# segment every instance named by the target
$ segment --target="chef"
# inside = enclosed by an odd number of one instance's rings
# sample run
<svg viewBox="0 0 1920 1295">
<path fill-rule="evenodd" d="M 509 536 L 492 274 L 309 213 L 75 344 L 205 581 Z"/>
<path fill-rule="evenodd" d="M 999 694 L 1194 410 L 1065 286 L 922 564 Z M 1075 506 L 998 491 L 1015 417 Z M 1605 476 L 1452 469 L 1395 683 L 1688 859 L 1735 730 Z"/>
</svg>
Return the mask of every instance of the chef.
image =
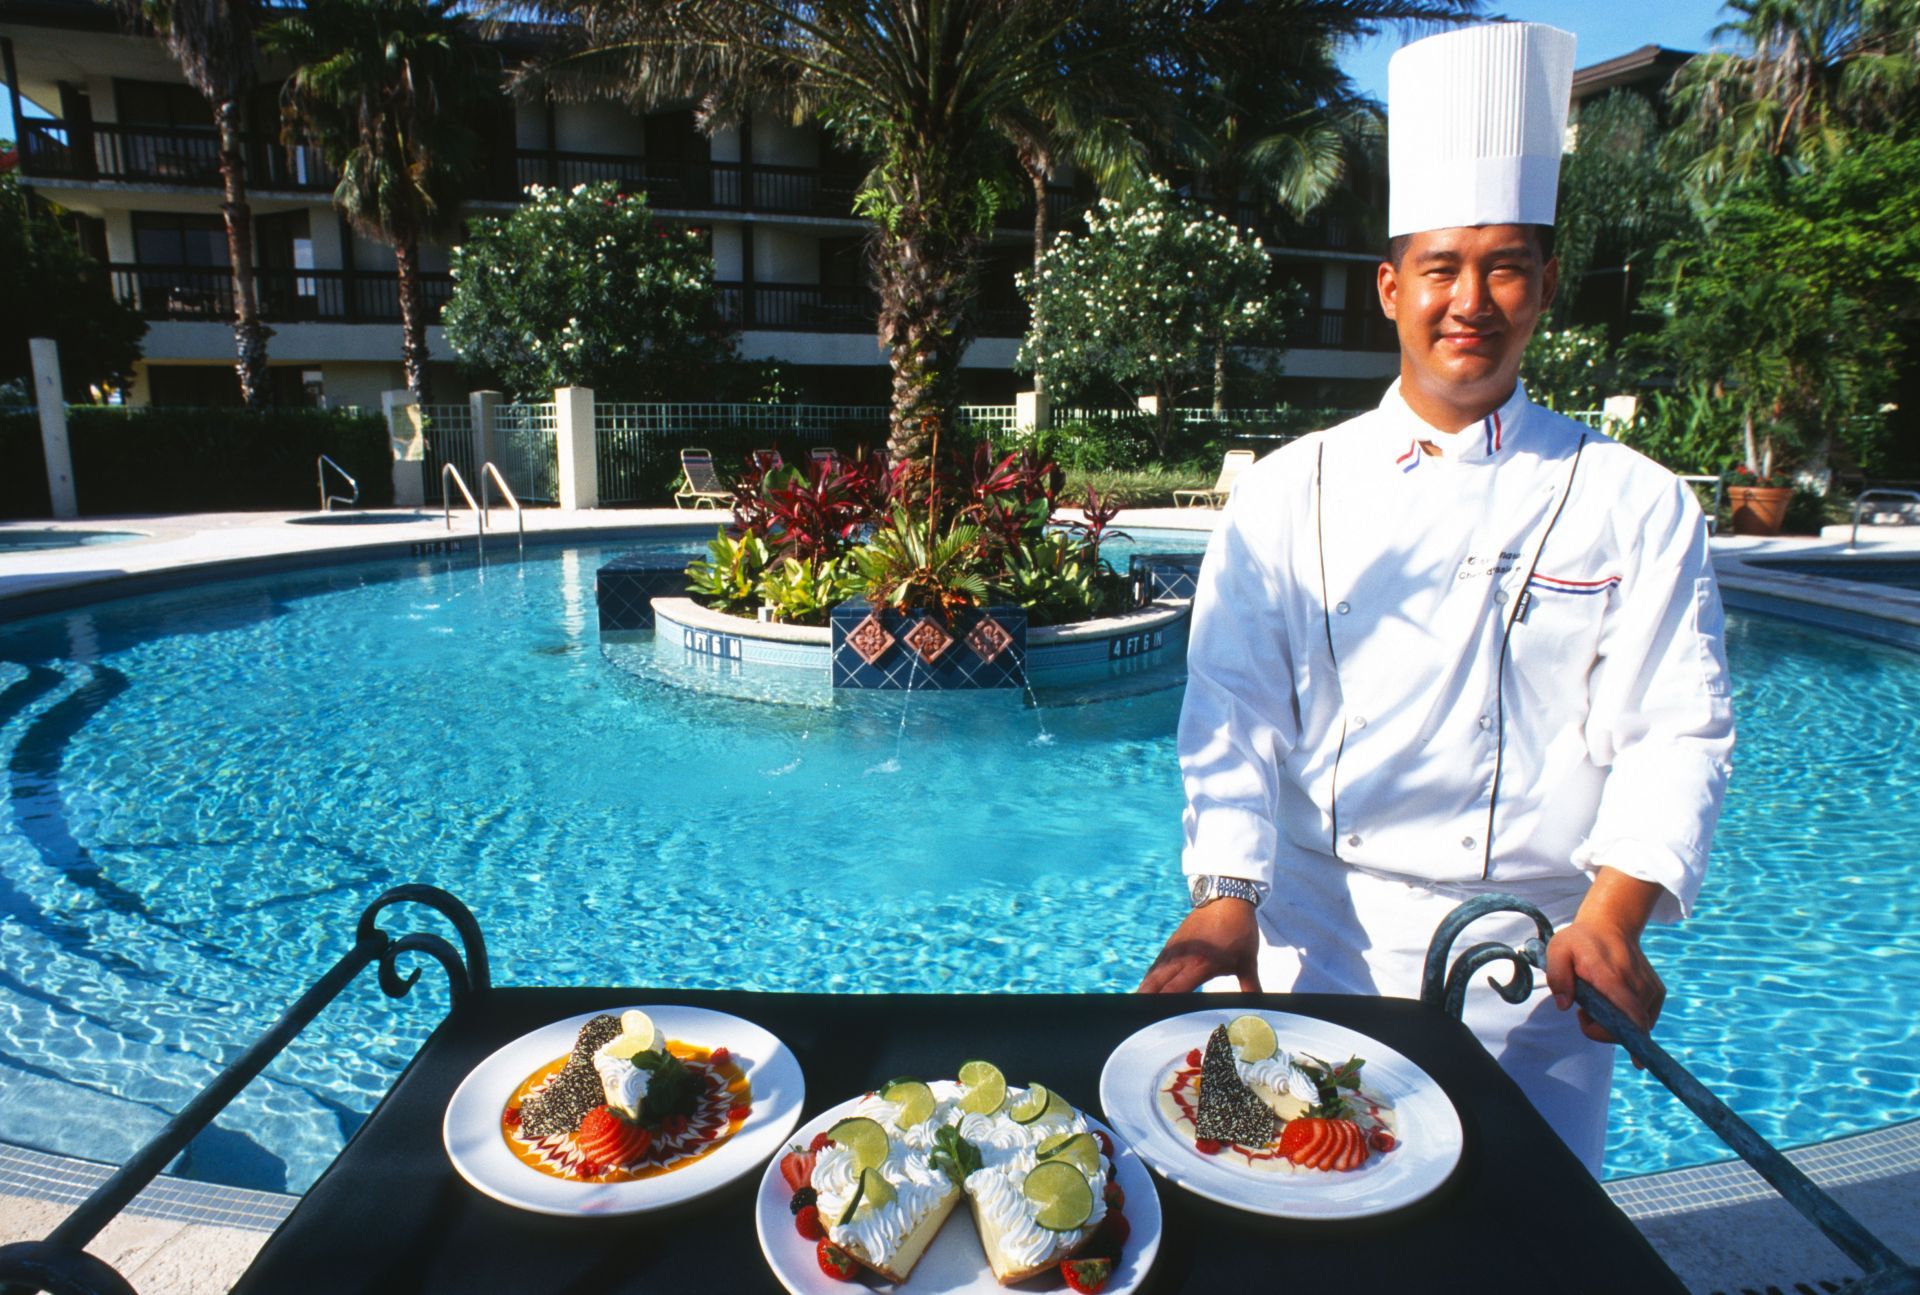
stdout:
<svg viewBox="0 0 1920 1295">
<path fill-rule="evenodd" d="M 1639 947 L 1647 923 L 1680 919 L 1695 904 L 1728 774 L 1733 734 L 1720 607 L 1700 508 L 1684 483 L 1632 450 L 1531 402 L 1517 377 L 1523 351 L 1557 285 L 1552 230 L 1573 65 L 1573 36 L 1536 24 L 1495 24 L 1438 35 L 1401 49 L 1389 66 L 1390 257 L 1377 271 L 1380 304 L 1399 332 L 1401 374 L 1375 411 L 1289 444 L 1244 473 L 1209 545 L 1196 592 L 1179 748 L 1187 799 L 1183 864 L 1193 905 L 1143 980 L 1143 991 L 1231 988 L 1418 996 L 1424 950 L 1444 915 L 1487 890 L 1519 894 L 1555 922 L 1546 984 L 1517 1006 L 1482 988 L 1468 996 L 1467 1022 L 1576 1154 L 1599 1172 L 1614 1051 L 1601 1028 L 1567 1009 L 1577 974 L 1651 1029 L 1666 991 Z M 1471 927 L 1460 945 L 1532 935 L 1524 919 L 1496 915 Z"/>
</svg>

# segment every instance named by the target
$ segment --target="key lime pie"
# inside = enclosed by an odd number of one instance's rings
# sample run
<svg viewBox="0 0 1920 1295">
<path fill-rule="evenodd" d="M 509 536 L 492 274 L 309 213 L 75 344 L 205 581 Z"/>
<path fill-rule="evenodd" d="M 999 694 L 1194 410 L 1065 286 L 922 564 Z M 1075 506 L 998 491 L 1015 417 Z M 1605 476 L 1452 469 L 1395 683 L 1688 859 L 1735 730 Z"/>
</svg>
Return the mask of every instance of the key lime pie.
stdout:
<svg viewBox="0 0 1920 1295">
<path fill-rule="evenodd" d="M 795 1222 L 804 1237 L 819 1238 L 821 1267 L 836 1276 L 843 1256 L 895 1283 L 904 1282 L 963 1195 L 969 1202 L 980 1241 L 995 1278 L 1003 1285 L 1030 1279 L 1106 1242 L 1125 1238 L 1105 1139 L 1074 1106 L 1041 1084 L 1012 1088 L 992 1063 L 971 1060 L 960 1068 L 957 1081 L 894 1080 L 862 1099 L 805 1151 L 796 1149 L 780 1166 L 794 1192 Z"/>
<path fill-rule="evenodd" d="M 515 1089 L 502 1113 L 502 1134 L 517 1160 L 545 1174 L 575 1181 L 620 1182 L 666 1174 L 702 1158 L 729 1139 L 751 1112 L 750 1082 L 725 1048 L 705 1049 L 660 1037 L 644 1012 L 628 1010 L 619 1017 L 604 1014 L 590 1019 L 582 1028 L 570 1053 L 539 1068 Z"/>
<path fill-rule="evenodd" d="M 1250 1169 L 1265 1172 L 1346 1171 L 1363 1167 L 1374 1156 L 1390 1153 L 1397 1144 L 1395 1112 L 1360 1083 L 1364 1060 L 1355 1056 L 1340 1064 L 1283 1049 L 1269 1020 L 1250 1013 L 1214 1029 L 1204 1044 L 1174 1062 L 1161 1077 L 1157 1102 L 1163 1117 L 1203 1155 L 1222 1155 Z"/>
</svg>

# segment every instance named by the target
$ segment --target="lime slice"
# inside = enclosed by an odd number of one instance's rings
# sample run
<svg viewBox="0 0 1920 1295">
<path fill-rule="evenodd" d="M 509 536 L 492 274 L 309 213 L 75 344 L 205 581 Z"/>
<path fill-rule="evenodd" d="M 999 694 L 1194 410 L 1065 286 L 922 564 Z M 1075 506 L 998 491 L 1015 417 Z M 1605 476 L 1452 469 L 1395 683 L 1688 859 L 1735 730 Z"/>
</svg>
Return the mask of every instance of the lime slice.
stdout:
<svg viewBox="0 0 1920 1295">
<path fill-rule="evenodd" d="M 896 1199 L 896 1192 L 890 1182 L 884 1178 L 878 1169 L 870 1168 L 862 1171 L 860 1193 L 865 1204 L 875 1209 L 883 1207 Z"/>
<path fill-rule="evenodd" d="M 1004 1077 L 998 1068 L 991 1063 L 981 1060 L 969 1060 L 959 1068 L 958 1078 L 965 1091 L 959 1102 L 960 1110 L 973 1114 L 990 1115 L 999 1110 L 1005 1101 L 1006 1087 Z"/>
<path fill-rule="evenodd" d="M 828 1130 L 829 1140 L 845 1147 L 851 1152 L 857 1165 L 863 1170 L 878 1166 L 887 1159 L 890 1143 L 885 1129 L 874 1120 L 863 1117 L 852 1117 L 839 1122 Z"/>
<path fill-rule="evenodd" d="M 866 1182 L 864 1170 L 862 1174 L 856 1181 L 855 1187 L 846 1207 L 839 1218 L 838 1223 L 843 1226 L 852 1221 L 863 1199 Z"/>
<path fill-rule="evenodd" d="M 652 1048 L 656 1037 L 655 1025 L 645 1013 L 633 1008 L 622 1013 L 621 1020 L 622 1033 L 607 1044 L 605 1050 L 607 1055 L 621 1059 L 629 1059 L 638 1053 Z"/>
<path fill-rule="evenodd" d="M 1074 1164 L 1090 1176 L 1100 1171 L 1100 1152 L 1096 1140 L 1087 1132 L 1069 1132 L 1054 1135 L 1042 1141 L 1036 1149 L 1036 1159 L 1043 1161 L 1057 1159 Z"/>
<path fill-rule="evenodd" d="M 892 1080 L 880 1092 L 881 1099 L 899 1104 L 901 1108 L 894 1121 L 895 1126 L 904 1129 L 923 1123 L 932 1115 L 935 1105 L 934 1094 L 929 1086 L 917 1080 L 908 1078 Z"/>
<path fill-rule="evenodd" d="M 1086 1178 L 1076 1166 L 1057 1158 L 1041 1162 L 1026 1176 L 1022 1193 L 1038 1207 L 1035 1222 L 1044 1229 L 1061 1232 L 1072 1231 L 1086 1223 L 1093 1211 L 1094 1197 Z"/>
<path fill-rule="evenodd" d="M 1023 1125 L 1034 1123 L 1046 1113 L 1052 1093 L 1042 1085 L 1035 1083 L 1029 1086 L 1026 1096 L 1009 1110 L 1009 1116 L 1015 1123 Z"/>
<path fill-rule="evenodd" d="M 1236 1017 L 1227 1027 L 1229 1040 L 1241 1061 L 1250 1063 L 1264 1060 L 1273 1056 L 1277 1048 L 1277 1038 L 1271 1025 L 1263 1017 L 1249 1014 Z"/>
</svg>

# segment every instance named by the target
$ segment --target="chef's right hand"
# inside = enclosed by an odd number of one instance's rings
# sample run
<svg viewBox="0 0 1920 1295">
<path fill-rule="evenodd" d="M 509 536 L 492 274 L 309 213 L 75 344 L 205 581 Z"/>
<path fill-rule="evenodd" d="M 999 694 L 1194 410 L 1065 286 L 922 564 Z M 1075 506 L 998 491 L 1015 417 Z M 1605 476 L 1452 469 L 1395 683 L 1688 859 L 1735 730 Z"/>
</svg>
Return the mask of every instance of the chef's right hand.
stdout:
<svg viewBox="0 0 1920 1295">
<path fill-rule="evenodd" d="M 1144 993 L 1189 993 L 1216 976 L 1237 975 L 1241 991 L 1260 992 L 1256 966 L 1259 938 L 1254 905 L 1238 898 L 1220 898 L 1190 912 L 1167 941 L 1137 989 Z"/>
</svg>

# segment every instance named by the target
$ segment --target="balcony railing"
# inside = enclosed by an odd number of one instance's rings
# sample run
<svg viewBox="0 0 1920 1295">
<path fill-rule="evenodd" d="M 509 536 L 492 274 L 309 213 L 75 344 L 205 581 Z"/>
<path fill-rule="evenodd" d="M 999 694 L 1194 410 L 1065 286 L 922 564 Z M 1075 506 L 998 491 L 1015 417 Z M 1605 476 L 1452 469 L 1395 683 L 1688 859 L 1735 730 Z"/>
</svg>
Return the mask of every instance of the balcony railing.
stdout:
<svg viewBox="0 0 1920 1295">
<path fill-rule="evenodd" d="M 32 176 L 90 181 L 99 180 L 217 188 L 221 186 L 218 132 L 213 128 L 125 126 L 28 119 L 21 121 L 22 170 Z M 311 146 L 289 149 L 274 141 L 254 136 L 242 142 L 248 182 L 252 188 L 323 192 L 332 190 L 338 179 Z"/>
<path fill-rule="evenodd" d="M 256 291 L 263 320 L 270 322 L 347 322 L 392 323 L 400 321 L 398 281 L 394 275 L 334 270 L 256 269 Z M 158 321 L 231 322 L 234 314 L 232 279 L 228 268 L 118 263 L 109 266 L 115 297 L 136 307 L 146 319 Z M 430 323 L 436 323 L 451 292 L 451 277 L 443 273 L 422 273 L 421 278 Z"/>
<path fill-rule="evenodd" d="M 1317 307 L 1308 308 L 1298 322 L 1288 331 L 1287 344 L 1295 348 L 1353 351 L 1396 351 L 1399 345 L 1393 323 L 1382 316 L 1376 304 L 1363 307 L 1337 309 Z"/>
<path fill-rule="evenodd" d="M 717 281 L 716 304 L 723 320 L 743 329 L 870 334 L 877 328 L 878 298 L 867 288 L 814 285 L 759 284 L 743 285 L 736 281 Z M 1028 316 L 1023 304 L 994 303 L 976 306 L 975 327 L 981 337 L 1019 337 L 1025 332 Z"/>
</svg>

